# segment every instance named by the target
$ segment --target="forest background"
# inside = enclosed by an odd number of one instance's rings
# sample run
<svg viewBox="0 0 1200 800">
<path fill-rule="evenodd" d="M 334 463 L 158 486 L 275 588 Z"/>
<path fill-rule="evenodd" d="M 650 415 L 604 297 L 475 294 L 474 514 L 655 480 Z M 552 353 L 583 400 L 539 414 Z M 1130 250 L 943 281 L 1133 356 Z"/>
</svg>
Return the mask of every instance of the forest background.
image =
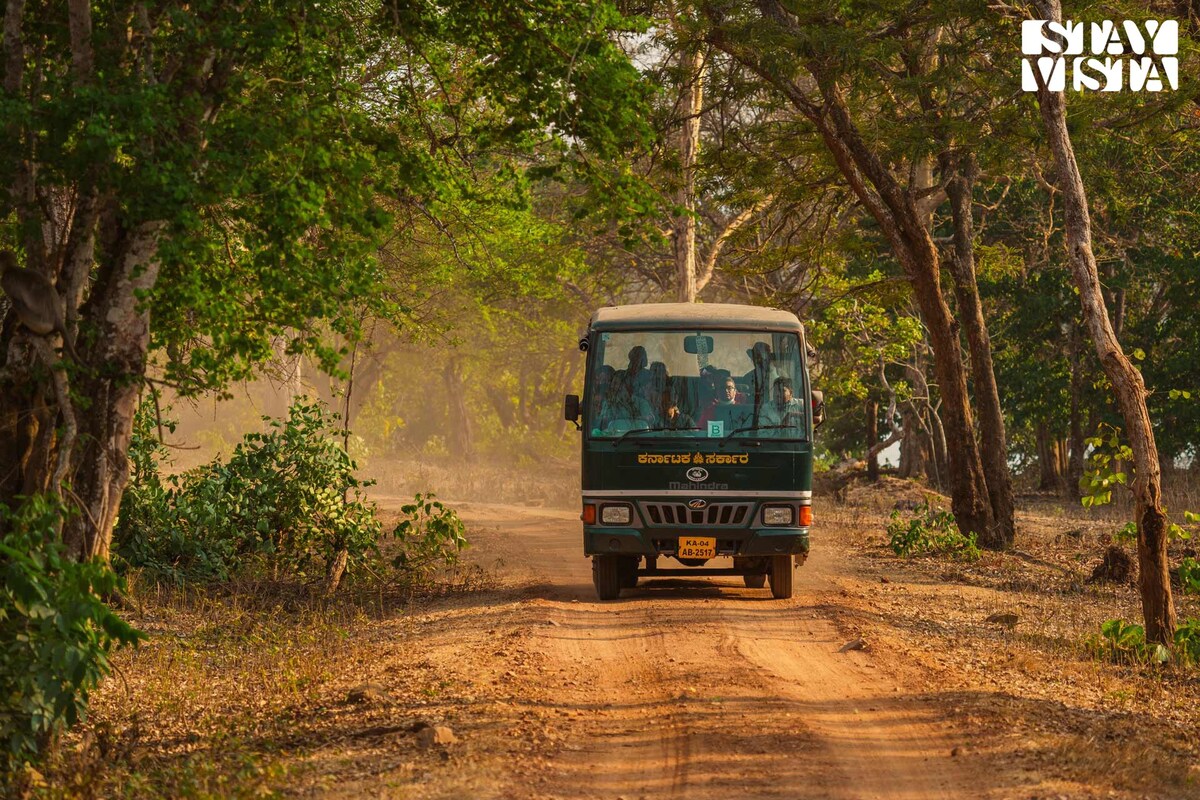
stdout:
<svg viewBox="0 0 1200 800">
<path fill-rule="evenodd" d="M 32 578 L 29 598 L 9 589 L 10 624 L 34 625 L 68 574 L 95 604 L 76 622 L 98 653 L 138 637 L 101 602 L 118 584 L 104 565 L 120 546 L 121 496 L 142 477 L 139 446 L 171 426 L 204 449 L 175 454 L 176 471 L 234 453 L 242 438 L 308 395 L 338 412 L 342 450 L 356 460 L 568 467 L 579 442 L 559 403 L 582 384 L 577 338 L 598 306 L 661 301 L 752 303 L 792 310 L 805 322 L 829 416 L 818 438 L 820 468 L 877 479 L 879 453 L 898 446 L 897 477 L 918 478 L 948 496 L 959 530 L 998 550 L 1020 541 L 1013 490 L 1055 493 L 1068 502 L 1115 503 L 1135 526 L 1147 640 L 1173 648 L 1176 625 L 1168 552 L 1172 535 L 1186 534 L 1186 501 L 1163 503 L 1162 488 L 1194 484 L 1200 435 L 1200 292 L 1196 8 L 1184 2 L 1072 4 L 1067 17 L 1179 21 L 1180 88 L 1158 93 L 1067 92 L 1021 90 L 1020 20 L 1061 16 L 1057 3 L 568 3 L 534 0 L 524 3 L 143 4 L 7 2 L 4 20 L 0 246 L 54 283 L 65 309 L 63 332 L 79 356 L 59 363 L 6 311 L 0 430 L 6 569 Z M 55 654 L 71 678 L 40 688 L 44 708 L 16 713 L 20 755 L 81 710 L 105 660 Z M 343 533 L 331 539 L 327 580 L 335 587 L 354 547 Z M 10 687 L 30 681 L 29 652 L 9 652 Z"/>
</svg>

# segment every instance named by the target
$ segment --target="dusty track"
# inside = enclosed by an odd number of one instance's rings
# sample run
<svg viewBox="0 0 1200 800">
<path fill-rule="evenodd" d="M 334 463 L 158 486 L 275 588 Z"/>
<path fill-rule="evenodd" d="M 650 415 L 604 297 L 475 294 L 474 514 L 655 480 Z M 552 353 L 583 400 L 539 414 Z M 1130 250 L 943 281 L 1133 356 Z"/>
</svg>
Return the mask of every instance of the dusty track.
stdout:
<svg viewBox="0 0 1200 800">
<path fill-rule="evenodd" d="M 767 590 L 747 590 L 735 578 L 651 580 L 612 603 L 597 603 L 591 587 L 589 562 L 581 555 L 579 523 L 572 512 L 463 503 L 462 514 L 481 534 L 474 555 L 480 562 L 497 567 L 525 599 L 520 603 L 524 650 L 536 656 L 537 674 L 510 673 L 514 695 L 526 684 L 552 708 L 543 710 L 570 723 L 568 737 L 531 770 L 518 770 L 507 796 L 693 798 L 951 798 L 988 796 L 988 778 L 950 754 L 956 743 L 944 711 L 921 697 L 927 684 L 900 656 L 873 649 L 838 652 L 852 634 L 843 626 L 849 600 L 838 584 L 848 555 L 816 532 L 813 557 L 798 573 L 794 600 L 774 601 Z"/>
</svg>

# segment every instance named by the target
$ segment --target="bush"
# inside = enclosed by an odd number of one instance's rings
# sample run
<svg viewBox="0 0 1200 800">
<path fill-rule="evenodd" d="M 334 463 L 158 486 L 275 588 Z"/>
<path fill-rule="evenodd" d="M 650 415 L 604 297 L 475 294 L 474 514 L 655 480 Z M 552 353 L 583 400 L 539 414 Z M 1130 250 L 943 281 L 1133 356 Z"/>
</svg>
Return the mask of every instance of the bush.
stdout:
<svg viewBox="0 0 1200 800">
<path fill-rule="evenodd" d="M 981 554 L 974 534 L 964 535 L 958 530 L 952 513 L 938 508 L 926 501 L 914 508 L 914 516 L 906 522 L 901 520 L 899 510 L 893 511 L 887 528 L 890 546 L 896 554 L 905 557 L 922 554 L 947 554 L 963 560 L 977 560 Z"/>
<path fill-rule="evenodd" d="M 401 510 L 403 517 L 392 533 L 398 541 L 398 553 L 392 562 L 396 567 L 420 575 L 426 575 L 436 568 L 457 563 L 460 552 L 468 544 L 465 535 L 465 526 L 454 510 L 445 506 L 431 494 L 416 494 L 414 503 L 403 506 Z"/>
<path fill-rule="evenodd" d="M 1200 561 L 1190 557 L 1182 559 L 1179 568 L 1179 575 L 1182 591 L 1185 593 L 1200 594 Z"/>
<path fill-rule="evenodd" d="M 85 716 L 89 694 L 109 670 L 108 654 L 114 645 L 134 645 L 143 636 L 116 615 L 101 599 L 124 589 L 118 577 L 102 562 L 78 563 L 67 558 L 57 540 L 57 523 L 63 512 L 61 505 L 45 496 L 35 496 L 14 511 L 0 504 L 0 527 L 5 531 L 0 544 L 0 568 L 5 573 L 0 605 L 0 735 L 6 748 L 0 762 L 4 775 L 12 776 L 14 767 L 32 761 L 52 737 Z"/>
<path fill-rule="evenodd" d="M 1174 638 L 1176 656 L 1181 662 L 1195 666 L 1200 666 L 1200 619 L 1187 619 L 1180 622 L 1177 626 Z"/>
<path fill-rule="evenodd" d="M 1171 653 L 1159 643 L 1150 648 L 1146 642 L 1144 629 L 1141 625 L 1129 623 L 1121 619 L 1111 619 L 1102 623 L 1100 636 L 1089 639 L 1089 645 L 1099 657 L 1120 663 L 1164 663 L 1170 660 Z"/>
<path fill-rule="evenodd" d="M 351 566 L 375 552 L 382 527 L 373 504 L 365 499 L 362 490 L 372 483 L 355 478 L 356 464 L 336 442 L 336 415 L 329 414 L 320 404 L 296 401 L 285 421 L 266 419 L 270 430 L 246 435 L 226 462 L 219 459 L 164 482 L 157 473 L 162 447 L 152 440 L 154 432 L 148 409 L 140 415 L 133 449 L 134 473 L 114 538 L 117 552 L 125 561 L 177 580 L 222 580 L 251 563 L 266 563 L 303 578 L 325 571 L 343 549 Z"/>
<path fill-rule="evenodd" d="M 1088 646 L 1098 657 L 1119 663 L 1164 664 L 1173 660 L 1179 664 L 1193 667 L 1200 666 L 1200 619 L 1185 619 L 1178 622 L 1173 639 L 1173 653 L 1161 644 L 1156 644 L 1152 647 L 1146 642 L 1144 629 L 1141 625 L 1129 623 L 1121 619 L 1111 619 L 1102 623 L 1100 635 L 1089 638 Z"/>
</svg>

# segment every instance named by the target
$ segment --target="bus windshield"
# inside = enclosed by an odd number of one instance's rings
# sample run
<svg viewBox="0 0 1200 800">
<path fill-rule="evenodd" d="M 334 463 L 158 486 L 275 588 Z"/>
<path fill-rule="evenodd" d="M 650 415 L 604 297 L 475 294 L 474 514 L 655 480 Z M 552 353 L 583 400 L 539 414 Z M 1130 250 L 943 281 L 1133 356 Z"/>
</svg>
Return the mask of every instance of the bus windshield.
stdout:
<svg viewBox="0 0 1200 800">
<path fill-rule="evenodd" d="M 585 393 L 585 428 L 592 438 L 640 437 L 805 439 L 807 433 L 805 384 L 798 334 L 787 332 L 709 330 L 637 331 L 600 332 L 593 339 L 593 355 Z"/>
</svg>

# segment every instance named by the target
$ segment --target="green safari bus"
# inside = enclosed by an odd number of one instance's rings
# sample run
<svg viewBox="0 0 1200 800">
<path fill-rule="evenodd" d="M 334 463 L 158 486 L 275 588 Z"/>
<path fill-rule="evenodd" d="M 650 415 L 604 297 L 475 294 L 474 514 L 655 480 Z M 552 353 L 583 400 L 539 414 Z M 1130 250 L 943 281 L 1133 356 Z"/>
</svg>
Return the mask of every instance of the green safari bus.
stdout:
<svg viewBox="0 0 1200 800">
<path fill-rule="evenodd" d="M 823 397 L 811 389 L 804 328 L 794 313 L 745 305 L 666 303 L 602 308 L 595 313 L 579 346 L 587 358 L 583 396 L 566 395 L 564 413 L 582 432 L 582 518 L 585 555 L 592 557 L 594 587 L 600 600 L 615 600 L 623 588 L 634 588 L 641 577 L 739 575 L 750 589 L 769 585 L 775 599 L 792 597 L 794 569 L 807 558 L 812 517 L 812 433 L 823 417 Z M 709 566 L 718 557 L 732 557 L 732 566 Z M 668 558 L 678 561 L 679 567 L 659 566 Z"/>
</svg>

